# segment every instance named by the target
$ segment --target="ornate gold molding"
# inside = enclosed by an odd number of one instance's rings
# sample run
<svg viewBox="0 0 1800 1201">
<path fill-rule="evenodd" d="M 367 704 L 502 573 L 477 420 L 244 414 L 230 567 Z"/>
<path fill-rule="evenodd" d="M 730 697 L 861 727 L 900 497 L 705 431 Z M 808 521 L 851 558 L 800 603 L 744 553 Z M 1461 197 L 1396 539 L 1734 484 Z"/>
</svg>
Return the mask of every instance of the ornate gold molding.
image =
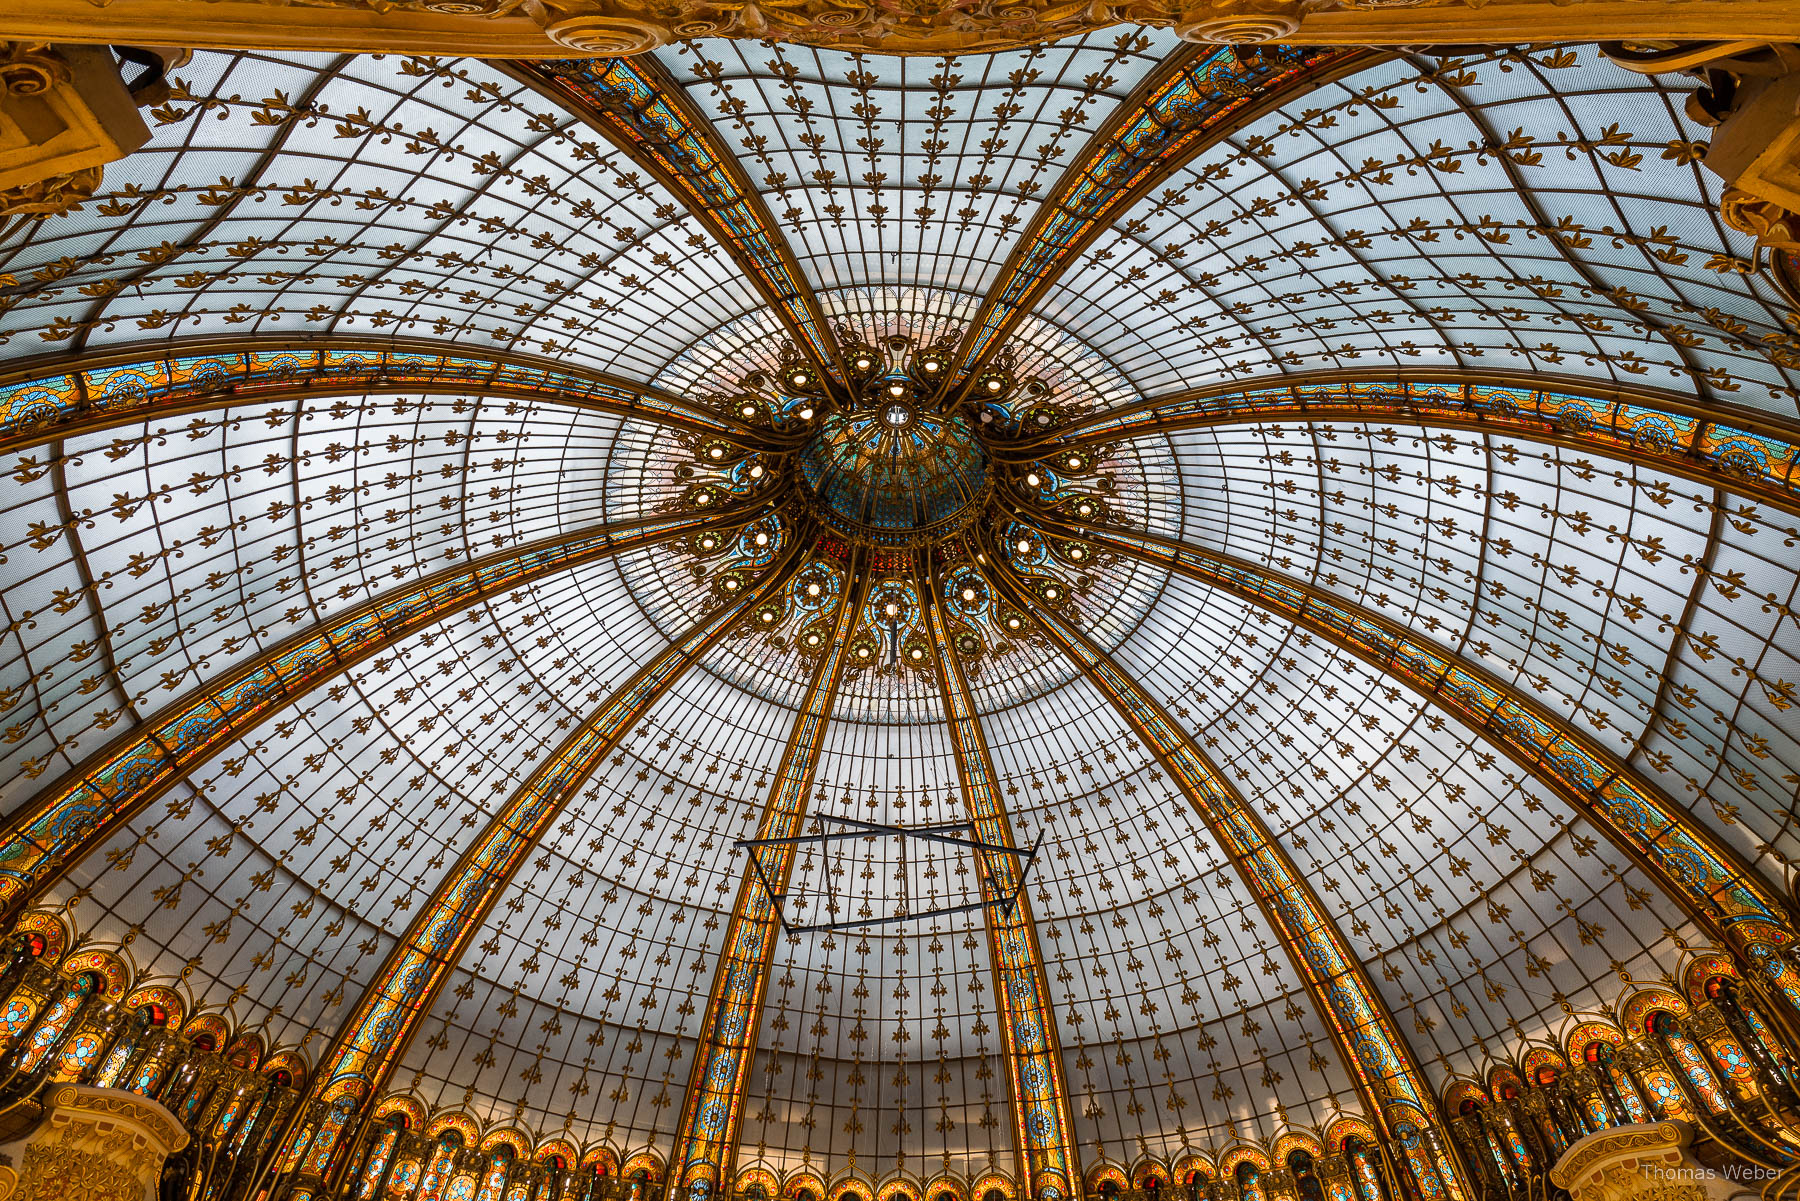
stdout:
<svg viewBox="0 0 1800 1201">
<path fill-rule="evenodd" d="M 15 1179 L 0 1172 L 0 1201 L 140 1201 L 154 1197 L 166 1157 L 185 1148 L 189 1137 L 170 1112 L 152 1100 L 118 1090 L 65 1085 L 55 1088 L 48 1099 L 48 1117 L 23 1140 L 6 1148 L 19 1164 Z"/>
<path fill-rule="evenodd" d="M 1016 47 L 1129 22 L 1169 27 L 1198 42 L 1284 39 L 1316 45 L 1400 45 L 1664 39 L 1767 42 L 1789 38 L 1800 23 L 1800 0 L 1729 0 L 1683 4 L 1660 0 L 1488 0 L 1059 0 L 299 0 L 281 5 L 264 0 L 115 0 L 98 8 L 89 0 L 36 0 L 8 18 L 13 36 L 47 41 L 385 52 L 506 58 L 542 58 L 627 53 L 686 36 L 764 38 L 889 53 L 938 54 Z"/>
<path fill-rule="evenodd" d="M 148 140 L 149 132 L 109 50 L 83 45 L 55 47 L 37 42 L 0 42 L 0 215 L 60 215 L 91 195 L 100 182 L 103 166 L 132 152 Z"/>
<path fill-rule="evenodd" d="M 1712 1191 L 1700 1182 L 1715 1177 L 1691 1156 L 1692 1126 L 1678 1120 L 1615 1127 L 1584 1137 L 1569 1148 L 1550 1171 L 1551 1182 L 1570 1192 L 1573 1201 L 1708 1201 Z"/>
</svg>

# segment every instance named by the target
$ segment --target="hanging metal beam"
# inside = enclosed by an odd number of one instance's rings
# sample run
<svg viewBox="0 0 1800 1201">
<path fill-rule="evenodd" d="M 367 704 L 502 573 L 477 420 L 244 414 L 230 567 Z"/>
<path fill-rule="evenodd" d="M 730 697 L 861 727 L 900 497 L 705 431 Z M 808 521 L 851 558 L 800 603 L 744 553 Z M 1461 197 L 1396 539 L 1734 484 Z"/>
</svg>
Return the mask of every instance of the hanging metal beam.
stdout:
<svg viewBox="0 0 1800 1201">
<path fill-rule="evenodd" d="M 839 381 L 847 379 L 841 354 L 819 302 L 774 218 L 719 131 L 686 96 L 685 89 L 650 55 L 631 58 L 601 58 L 504 64 L 511 74 L 555 99 L 600 133 L 684 203 L 683 207 L 715 237 L 774 311 L 816 368 Z"/>
<path fill-rule="evenodd" d="M 1558 795 L 1625 854 L 1698 925 L 1800 1006 L 1800 974 L 1780 953 L 1800 924 L 1785 901 L 1748 862 L 1618 757 L 1486 669 L 1368 609 L 1241 559 L 1161 536 L 1046 520 L 1043 524 L 1097 548 L 1149 562 L 1226 591 L 1314 633 L 1412 689 L 1472 729 Z"/>
<path fill-rule="evenodd" d="M 1472 1196 L 1432 1089 L 1402 1033 L 1321 901 L 1263 821 L 1198 745 L 1145 690 L 1067 618 L 1037 600 L 985 529 L 979 535 L 980 561 L 995 592 L 1029 617 L 1105 697 L 1169 775 L 1208 828 L 1281 939 L 1296 973 L 1327 1028 L 1367 1110 L 1422 1186 L 1423 1196 L 1444 1195 L 1462 1201 Z"/>
<path fill-rule="evenodd" d="M 545 402 L 661 424 L 699 435 L 749 437 L 747 431 L 700 405 L 630 380 L 531 356 L 470 353 L 447 343 L 428 339 L 296 338 L 268 336 L 225 340 L 169 340 L 107 348 L 104 352 L 33 359 L 8 365 L 0 375 L 0 453 L 125 424 L 308 396 L 341 396 L 375 391 L 503 397 Z"/>
<path fill-rule="evenodd" d="M 669 1199 L 718 1197 L 730 1186 L 743 1114 L 746 1084 L 757 1044 L 770 967 L 782 921 L 774 897 L 786 891 L 795 858 L 795 845 L 772 842 L 797 836 L 804 822 L 826 729 L 842 684 L 845 661 L 869 589 L 866 552 L 856 551 L 842 572 L 837 611 L 797 712 L 756 833 L 763 847 L 746 850 L 747 862 L 713 981 L 667 1174 Z"/>
<path fill-rule="evenodd" d="M 1517 437 L 1620 460 L 1761 500 L 1790 513 L 1800 514 L 1800 423 L 1758 410 L 1699 403 L 1672 394 L 1569 379 L 1549 379 L 1539 373 L 1424 371 L 1413 373 L 1330 372 L 1270 381 L 1265 386 L 1217 385 L 1088 415 L 1065 425 L 1022 431 L 1020 440 L 999 452 L 1009 458 L 1036 458 L 1052 450 L 1212 427 L 1267 422 L 1344 422 L 1466 429 Z"/>
<path fill-rule="evenodd" d="M 987 930 L 1005 1046 L 1020 1195 L 1044 1201 L 1077 1197 L 1084 1191 L 1068 1101 L 1069 1094 L 1045 972 L 1028 897 L 1022 894 L 1025 864 L 1018 859 L 1015 840 L 964 669 L 944 618 L 941 587 L 933 589 L 926 605 L 933 655 L 965 808 L 979 841 L 1005 853 L 983 853 L 984 874 L 997 898 L 1014 898 L 1013 904 L 986 906 Z"/>
<path fill-rule="evenodd" d="M 954 382 L 977 373 L 1060 276 L 1104 232 L 1110 222 L 1231 131 L 1329 81 L 1387 56 L 1361 47 L 1258 46 L 1253 48 L 1189 45 L 1173 53 L 1108 117 L 1041 203 L 969 325 L 957 355 Z"/>
<path fill-rule="evenodd" d="M 727 510 L 656 516 L 588 528 L 434 573 L 413 586 L 389 591 L 297 634 L 167 706 L 90 757 L 9 818 L 0 837 L 0 926 L 9 922 L 51 884 L 146 807 L 218 753 L 315 688 L 467 607 L 550 575 L 643 547 L 708 530 L 729 531 L 769 511 L 766 501 Z"/>
<path fill-rule="evenodd" d="M 810 539 L 790 524 L 781 533 L 756 583 L 700 621 L 642 667 L 598 709 L 512 795 L 439 884 L 346 1018 L 314 1077 L 308 1100 L 325 1104 L 330 1115 L 293 1144 L 286 1167 L 302 1176 L 330 1176 L 343 1170 L 344 1129 L 353 1113 L 358 1126 L 369 1127 L 373 1104 L 459 959 L 476 936 L 515 873 L 591 774 L 641 718 L 752 609 L 782 592 L 803 562 Z"/>
</svg>

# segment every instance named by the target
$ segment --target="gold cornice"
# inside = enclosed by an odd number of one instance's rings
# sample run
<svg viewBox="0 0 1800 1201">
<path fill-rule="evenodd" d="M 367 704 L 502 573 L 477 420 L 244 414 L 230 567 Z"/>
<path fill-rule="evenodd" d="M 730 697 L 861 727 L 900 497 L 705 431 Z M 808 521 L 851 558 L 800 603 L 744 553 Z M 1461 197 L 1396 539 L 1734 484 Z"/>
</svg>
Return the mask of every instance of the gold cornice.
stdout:
<svg viewBox="0 0 1800 1201">
<path fill-rule="evenodd" d="M 1138 4 L 1024 3 L 916 3 L 889 8 L 807 0 L 782 0 L 753 7 L 736 0 L 633 0 L 632 4 L 571 0 L 564 6 L 493 4 L 473 13 L 441 10 L 484 6 L 443 0 L 333 0 L 286 4 L 255 0 L 117 0 L 98 8 L 88 0 L 34 0 L 8 16 L 8 37 L 49 42 L 143 44 L 331 52 L 377 52 L 499 58 L 559 58 L 581 52 L 549 38 L 541 26 L 582 16 L 591 31 L 594 21 L 669 26 L 664 10 L 691 11 L 691 20 L 674 22 L 677 36 L 773 37 L 802 43 L 906 54 L 969 52 L 1024 45 L 1128 22 L 1185 28 L 1203 39 L 1209 28 L 1223 34 L 1292 22 L 1287 40 L 1312 44 L 1408 45 L 1620 40 L 1784 40 L 1800 25 L 1800 0 L 1589 0 L 1573 5 L 1549 0 L 1498 0 L 1481 6 L 1465 0 L 1431 0 L 1406 6 L 1359 0 L 1328 10 L 1290 0 L 1153 0 Z"/>
</svg>

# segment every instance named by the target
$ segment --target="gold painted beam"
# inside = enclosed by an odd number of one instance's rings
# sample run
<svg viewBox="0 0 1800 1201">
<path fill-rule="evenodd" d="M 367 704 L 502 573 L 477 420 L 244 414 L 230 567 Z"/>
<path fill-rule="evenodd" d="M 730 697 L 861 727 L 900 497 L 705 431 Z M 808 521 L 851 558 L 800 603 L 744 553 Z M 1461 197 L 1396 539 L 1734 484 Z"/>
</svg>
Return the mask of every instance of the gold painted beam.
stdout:
<svg viewBox="0 0 1800 1201">
<path fill-rule="evenodd" d="M 1058 278 L 1108 227 L 1110 222 L 1227 134 L 1297 96 L 1385 56 L 1367 49 L 1275 46 L 1256 51 L 1190 46 L 1178 50 L 1154 71 L 1104 121 L 1043 200 L 972 319 L 957 354 L 955 382 L 979 373 Z"/>
<path fill-rule="evenodd" d="M 668 1198 L 721 1196 L 730 1186 L 743 1114 L 744 1095 L 758 1039 L 769 974 L 781 920 L 772 895 L 785 893 L 795 859 L 793 845 L 750 848 L 740 887 L 714 977 L 667 1174 Z M 843 681 L 845 660 L 868 594 L 869 580 L 865 552 L 854 551 L 839 580 L 837 609 L 827 628 L 823 613 L 809 625 L 824 638 L 759 823 L 757 840 L 795 838 L 803 826 L 827 726 Z"/>
<path fill-rule="evenodd" d="M 841 381 L 849 377 L 823 311 L 783 233 L 724 136 L 687 97 L 684 87 L 652 57 L 639 58 L 572 59 L 558 62 L 512 64 L 510 72 L 581 118 L 680 199 L 691 216 L 712 233 L 795 340 L 799 352 L 817 370 Z"/>
<path fill-rule="evenodd" d="M 1521 438 L 1615 459 L 1761 500 L 1789 513 L 1800 514 L 1800 422 L 1739 406 L 1700 404 L 1676 394 L 1518 372 L 1358 372 L 1326 372 L 1256 384 L 1215 385 L 1087 415 L 1062 426 L 1023 431 L 1021 439 L 998 452 L 1014 460 L 1039 458 L 1050 451 L 1220 426 L 1276 422 L 1369 423 L 1473 430 Z"/>
<path fill-rule="evenodd" d="M 1069 1092 L 1035 924 L 1017 856 L 989 851 L 983 853 L 983 866 L 992 891 L 984 910 L 1005 1044 L 1020 1194 L 1034 1198 L 1072 1198 L 1084 1190 L 1068 1100 Z M 945 580 L 938 579 L 939 589 L 925 600 L 933 656 L 967 818 L 974 823 L 976 840 L 989 846 L 1017 847 L 999 788 L 991 757 L 962 663 L 951 636 L 941 600 Z"/>
<path fill-rule="evenodd" d="M 447 342 L 418 338 L 262 338 L 180 340 L 130 344 L 75 356 L 49 356 L 8 363 L 0 371 L 0 453 L 114 426 L 250 404 L 278 402 L 304 396 L 338 396 L 385 389 L 432 394 L 471 394 L 541 401 L 657 423 L 697 435 L 745 438 L 742 429 L 709 409 L 645 384 L 531 355 L 470 353 Z"/>
<path fill-rule="evenodd" d="M 558 58 L 580 53 L 614 54 L 653 43 L 643 35 L 667 23 L 647 4 L 569 4 L 567 10 L 593 9 L 585 37 L 577 27 L 556 43 L 523 6 L 509 0 L 454 5 L 405 0 L 344 0 L 315 4 L 273 4 L 260 0 L 114 0 L 98 8 L 88 0 L 31 0 L 6 14 L 8 37 L 35 41 L 515 58 Z M 1658 4 L 1635 0 L 1585 0 L 1577 5 L 1550 0 L 1494 0 L 1473 11 L 1465 0 L 1426 0 L 1425 4 L 1301 11 L 1289 42 L 1315 45 L 1511 44 L 1599 40 L 1789 41 L 1800 24 L 1800 6 L 1792 0 L 1710 0 L 1706 3 Z M 788 34 L 784 40 L 893 53 L 944 54 L 1016 47 L 1116 24 L 1123 16 L 1115 5 L 1055 6 L 1035 0 L 1038 19 L 1020 19 L 1016 5 L 986 28 L 976 22 L 948 24 L 880 9 L 871 13 L 871 27 L 819 25 L 813 34 Z M 764 38 L 771 30 L 746 28 L 742 3 L 700 4 L 721 35 Z M 1164 25 L 1177 23 L 1177 7 L 1172 3 L 1133 7 L 1129 19 Z M 846 11 L 820 1 L 798 5 L 797 19 L 808 20 L 821 10 Z M 1187 8 L 1228 10 L 1225 0 Z"/>
<path fill-rule="evenodd" d="M 132 818 L 214 756 L 317 687 L 469 606 L 556 573 L 639 548 L 709 531 L 729 531 L 767 511 L 763 502 L 718 511 L 667 514 L 582 529 L 434 573 L 412 586 L 388 591 L 293 636 L 170 704 L 108 744 L 11 815 L 0 832 L 0 927 L 11 921 L 44 890 Z"/>
<path fill-rule="evenodd" d="M 1738 961 L 1800 1005 L 1800 975 L 1781 954 L 1800 925 L 1780 890 L 1769 885 L 1752 865 L 1617 756 L 1485 668 L 1371 610 L 1233 556 L 1161 536 L 1043 519 L 1043 525 L 1096 548 L 1152 563 L 1230 593 L 1314 633 L 1408 687 L 1473 730 L 1565 801 L 1634 863 L 1705 932 L 1732 950 Z"/>
<path fill-rule="evenodd" d="M 517 871 L 597 767 L 614 751 L 631 728 L 750 611 L 779 596 L 800 566 L 810 540 L 803 530 L 784 524 L 763 554 L 764 562 L 745 567 L 758 573 L 751 584 L 739 573 L 740 588 L 643 666 L 564 741 L 557 751 L 516 790 L 441 881 L 346 1018 L 313 1079 L 308 1098 L 329 1107 L 325 1119 L 290 1145 L 286 1168 L 303 1176 L 327 1176 L 341 1172 L 348 1160 L 342 1135 L 353 1115 L 358 1127 L 369 1128 L 372 1105 L 448 978 Z"/>
<path fill-rule="evenodd" d="M 1311 886 L 1259 816 L 1187 732 L 1142 687 L 1068 618 L 1038 597 L 993 539 L 1007 532 L 983 529 L 977 534 L 978 559 L 994 592 L 1028 617 L 1114 707 L 1137 738 L 1152 753 L 1209 830 L 1276 932 L 1372 1119 L 1422 1185 L 1421 1193 L 1465 1201 L 1473 1195 L 1427 1077 L 1364 969 Z"/>
</svg>

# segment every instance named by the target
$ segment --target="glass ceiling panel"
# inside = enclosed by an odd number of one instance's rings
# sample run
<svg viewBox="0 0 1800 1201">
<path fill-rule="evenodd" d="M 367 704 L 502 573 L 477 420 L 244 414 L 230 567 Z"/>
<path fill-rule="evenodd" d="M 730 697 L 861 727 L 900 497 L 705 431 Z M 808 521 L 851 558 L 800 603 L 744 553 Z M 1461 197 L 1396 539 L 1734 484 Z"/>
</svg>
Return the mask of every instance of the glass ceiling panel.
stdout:
<svg viewBox="0 0 1800 1201">
<path fill-rule="evenodd" d="M 926 312 L 967 322 L 1040 203 L 1096 127 L 1179 43 L 1168 30 L 1122 27 L 1016 51 L 948 57 L 888 57 L 758 42 L 703 40 L 654 52 L 735 150 L 830 314 L 860 324 L 871 319 L 865 289 L 882 286 L 928 289 Z"/>
<path fill-rule="evenodd" d="M 1107 352 L 1140 394 L 1153 395 L 1242 376 L 1341 367 L 1502 367 L 1660 385 L 1793 415 L 1795 376 L 1768 356 L 1788 339 L 1768 285 L 1739 271 L 1750 244 L 1714 218 L 1719 185 L 1683 148 L 1705 134 L 1680 114 L 1682 96 L 1577 49 L 1569 66 L 1495 53 L 1450 66 L 1422 56 L 1403 56 L 1327 86 L 1253 123 L 1203 154 L 1117 222 L 1047 297 L 1038 313 Z"/>
<path fill-rule="evenodd" d="M 108 172 L 104 188 L 73 223 L 53 222 L 12 257 L 8 267 L 23 283 L 0 322 L 13 347 L 30 354 L 165 336 L 407 334 L 452 338 L 474 349 L 531 351 L 645 380 L 709 331 L 759 306 L 725 254 L 667 192 L 550 102 L 487 63 L 379 57 L 270 56 L 202 51 L 181 72 L 177 99 L 156 112 L 152 142 Z"/>
</svg>

